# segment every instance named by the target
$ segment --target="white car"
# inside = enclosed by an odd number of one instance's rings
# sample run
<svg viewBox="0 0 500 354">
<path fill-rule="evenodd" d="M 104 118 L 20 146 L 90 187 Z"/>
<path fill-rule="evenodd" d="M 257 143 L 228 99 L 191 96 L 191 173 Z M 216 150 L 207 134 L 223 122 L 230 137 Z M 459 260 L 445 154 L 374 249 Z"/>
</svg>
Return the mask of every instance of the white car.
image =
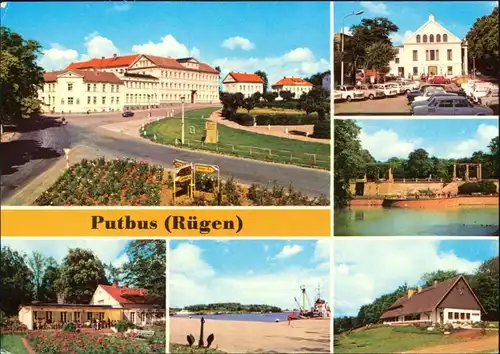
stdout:
<svg viewBox="0 0 500 354">
<path fill-rule="evenodd" d="M 354 86 L 344 85 L 340 85 L 336 87 L 336 91 L 341 93 L 342 97 L 342 99 L 348 101 L 346 102 L 350 102 L 353 100 L 362 100 L 366 97 L 364 97 L 364 93 L 362 90 L 358 90 L 353 87 Z"/>
<path fill-rule="evenodd" d="M 469 80 L 468 82 L 461 85 L 461 86 L 465 92 L 465 93 L 467 97 L 471 97 L 472 95 L 473 90 L 474 92 L 475 87 L 480 86 L 486 86 L 490 84 L 481 80 Z"/>
<path fill-rule="evenodd" d="M 470 115 L 485 116 L 493 115 L 494 113 L 492 109 L 488 107 L 474 105 L 465 97 L 457 95 L 458 96 L 445 96 L 441 97 L 437 96 L 428 101 L 427 105 L 416 106 L 411 108 L 411 113 L 414 115 L 442 115 L 446 116 L 459 115 Z"/>
<path fill-rule="evenodd" d="M 419 96 L 415 97 L 413 102 L 425 101 L 429 100 L 432 96 L 434 94 L 438 92 L 445 92 L 445 90 L 444 88 L 439 86 L 433 87 L 431 85 L 432 89 L 428 90 L 426 90 L 422 96 Z"/>
<path fill-rule="evenodd" d="M 479 104 L 484 105 L 489 107 L 493 105 L 499 105 L 499 94 L 498 96 L 499 91 L 498 87 L 491 87 L 485 96 L 480 97 L 479 100 Z"/>
<path fill-rule="evenodd" d="M 391 84 L 377 84 L 373 86 L 377 89 L 383 90 L 386 97 L 392 97 L 397 96 L 398 92 L 399 92 L 398 88 L 394 86 Z"/>
<path fill-rule="evenodd" d="M 470 97 L 471 99 L 474 103 L 478 103 L 480 98 L 486 96 L 489 91 L 493 86 L 491 85 L 478 85 L 480 86 L 475 86 L 471 93 Z"/>
<path fill-rule="evenodd" d="M 333 93 L 333 98 L 334 102 L 337 102 L 343 100 L 342 96 L 342 92 L 340 91 L 334 90 Z"/>
<path fill-rule="evenodd" d="M 414 100 L 411 104 L 411 108 L 415 108 L 414 107 L 427 105 L 429 101 L 435 97 L 450 96 L 458 96 L 458 94 L 456 93 L 449 93 L 445 91 L 432 91 L 429 96 L 428 99 Z"/>
<path fill-rule="evenodd" d="M 398 90 L 398 95 L 404 94 L 406 93 L 406 89 L 404 87 L 402 83 L 398 82 L 394 83 L 391 83 L 390 85 Z"/>
</svg>

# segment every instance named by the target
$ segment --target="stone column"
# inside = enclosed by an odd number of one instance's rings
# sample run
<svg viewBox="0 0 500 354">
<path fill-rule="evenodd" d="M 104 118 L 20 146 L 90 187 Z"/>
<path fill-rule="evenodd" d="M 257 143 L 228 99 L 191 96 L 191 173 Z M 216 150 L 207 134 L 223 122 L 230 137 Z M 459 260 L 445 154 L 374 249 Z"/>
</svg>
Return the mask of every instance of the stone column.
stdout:
<svg viewBox="0 0 500 354">
<path fill-rule="evenodd" d="M 388 182 L 394 182 L 392 167 L 389 167 L 388 170 Z"/>
<path fill-rule="evenodd" d="M 469 181 L 469 164 L 466 164 L 465 180 L 468 181 Z"/>
<path fill-rule="evenodd" d="M 468 73 L 468 48 L 466 45 L 464 48 L 464 53 L 463 64 L 464 75 L 467 75 Z"/>
<path fill-rule="evenodd" d="M 480 164 L 482 163 L 478 164 L 479 177 L 477 178 L 480 180 L 482 180 L 482 164 Z"/>
<path fill-rule="evenodd" d="M 457 166 L 455 162 L 453 165 L 453 180 L 456 180 L 457 176 L 456 173 L 456 168 Z"/>
</svg>

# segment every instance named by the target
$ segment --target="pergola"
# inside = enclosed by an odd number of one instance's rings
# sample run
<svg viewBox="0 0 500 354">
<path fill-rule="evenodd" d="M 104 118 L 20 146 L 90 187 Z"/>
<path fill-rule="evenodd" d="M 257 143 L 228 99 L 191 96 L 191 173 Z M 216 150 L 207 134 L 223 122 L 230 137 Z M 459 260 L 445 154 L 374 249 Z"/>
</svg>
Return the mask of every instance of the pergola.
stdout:
<svg viewBox="0 0 500 354">
<path fill-rule="evenodd" d="M 480 163 L 454 163 L 453 166 L 453 180 L 456 180 L 457 176 L 457 166 L 466 166 L 465 177 L 465 181 L 469 181 L 470 178 L 469 175 L 470 170 L 469 169 L 470 166 L 474 167 L 475 165 L 476 169 L 476 177 L 478 181 L 482 180 L 482 164 Z"/>
</svg>

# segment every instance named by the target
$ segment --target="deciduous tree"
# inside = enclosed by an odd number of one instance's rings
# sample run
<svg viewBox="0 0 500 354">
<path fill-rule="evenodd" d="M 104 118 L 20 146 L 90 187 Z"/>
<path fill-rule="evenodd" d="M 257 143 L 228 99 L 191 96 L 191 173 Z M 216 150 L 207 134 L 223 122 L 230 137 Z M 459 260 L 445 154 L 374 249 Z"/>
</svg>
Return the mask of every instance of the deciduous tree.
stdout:
<svg viewBox="0 0 500 354">
<path fill-rule="evenodd" d="M 0 309 L 8 315 L 12 315 L 17 314 L 19 304 L 28 303 L 33 299 L 33 274 L 29 267 L 27 266 L 25 256 L 7 246 L 1 248 L 0 267 L 0 273 L 2 296 L 1 295 Z"/>
</svg>

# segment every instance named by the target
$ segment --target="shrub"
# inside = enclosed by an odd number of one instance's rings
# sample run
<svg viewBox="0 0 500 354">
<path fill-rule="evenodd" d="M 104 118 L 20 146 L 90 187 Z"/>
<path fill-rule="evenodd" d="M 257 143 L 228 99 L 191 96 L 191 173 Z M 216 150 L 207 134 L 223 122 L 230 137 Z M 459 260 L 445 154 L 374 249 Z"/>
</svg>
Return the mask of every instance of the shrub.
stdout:
<svg viewBox="0 0 500 354">
<path fill-rule="evenodd" d="M 253 126 L 254 122 L 254 118 L 251 115 L 243 113 L 236 113 L 232 115 L 231 120 L 238 124 L 242 125 L 243 126 Z"/>
<path fill-rule="evenodd" d="M 126 329 L 133 328 L 134 328 L 134 324 L 132 323 L 133 322 L 120 320 L 119 322 L 118 320 L 114 326 L 118 332 L 124 332 L 128 330 Z"/>
<path fill-rule="evenodd" d="M 458 195 L 469 195 L 478 193 L 479 194 L 497 194 L 497 188 L 494 182 L 490 181 L 482 181 L 476 182 L 465 183 L 458 187 Z"/>
<path fill-rule="evenodd" d="M 76 332 L 77 328 L 77 325 L 75 323 L 71 322 L 66 322 L 68 323 L 64 323 L 62 327 L 62 331 L 67 332 Z"/>
<path fill-rule="evenodd" d="M 317 117 L 315 116 L 298 115 L 286 114 L 274 114 L 276 115 L 268 114 L 261 115 L 256 115 L 255 120 L 256 124 L 260 126 L 265 125 L 309 125 L 317 123 Z"/>
<path fill-rule="evenodd" d="M 323 122 L 318 122 L 314 125 L 313 132 L 313 136 L 314 138 L 325 139 L 331 139 L 331 121 L 321 121 Z"/>
<path fill-rule="evenodd" d="M 281 101 L 265 102 L 267 101 L 257 103 L 255 106 L 257 108 L 271 108 L 292 109 L 298 109 L 298 100 L 290 100 L 288 101 Z"/>
</svg>

